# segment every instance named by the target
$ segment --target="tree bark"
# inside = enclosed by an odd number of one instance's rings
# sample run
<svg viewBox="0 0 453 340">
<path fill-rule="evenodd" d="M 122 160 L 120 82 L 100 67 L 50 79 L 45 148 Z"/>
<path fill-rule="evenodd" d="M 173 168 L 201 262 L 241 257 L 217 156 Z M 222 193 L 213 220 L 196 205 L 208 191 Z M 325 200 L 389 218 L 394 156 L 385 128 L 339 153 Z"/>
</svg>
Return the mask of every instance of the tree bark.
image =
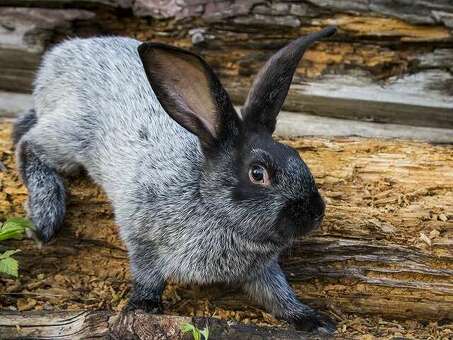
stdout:
<svg viewBox="0 0 453 340">
<path fill-rule="evenodd" d="M 311 169 L 327 202 L 327 214 L 321 229 L 309 237 L 299 240 L 282 258 L 282 265 L 291 283 L 301 300 L 316 308 L 327 311 L 340 318 L 351 313 L 401 319 L 434 319 L 453 318 L 453 255 L 452 251 L 453 173 L 453 147 L 405 141 L 347 138 L 342 139 L 304 138 L 284 142 L 298 150 Z M 64 228 L 52 243 L 39 248 L 30 240 L 9 242 L 1 245 L 22 250 L 19 255 L 21 278 L 17 281 L 0 281 L 0 304 L 4 307 L 12 306 L 20 310 L 37 309 L 68 309 L 73 310 L 100 308 L 121 309 L 126 300 L 129 287 L 127 254 L 118 236 L 109 202 L 101 189 L 84 177 L 66 179 L 71 196 Z M 217 316 L 257 324 L 264 323 L 277 325 L 279 323 L 248 300 L 234 287 L 184 287 L 170 283 L 164 294 L 165 313 L 185 315 Z M 23 204 L 26 198 L 26 190 L 20 183 L 14 167 L 13 155 L 8 137 L 12 126 L 3 123 L 0 127 L 0 159 L 8 170 L 0 173 L 0 216 L 24 215 Z"/>
<path fill-rule="evenodd" d="M 45 48 L 69 36 L 90 36 L 102 34 L 115 34 L 131 36 L 143 40 L 159 41 L 191 49 L 203 55 L 219 74 L 236 104 L 243 103 L 252 80 L 258 69 L 275 50 L 294 38 L 330 25 L 338 26 L 338 34 L 329 40 L 318 43 L 309 50 L 298 68 L 284 108 L 289 111 L 310 113 L 324 116 L 437 127 L 453 127 L 453 7 L 448 0 L 434 2 L 415 0 L 409 5 L 407 1 L 399 0 L 342 1 L 312 0 L 299 1 L 225 0 L 132 1 L 128 0 L 72 0 L 24 1 L 8 0 L 4 5 L 30 7 L 0 9 L 0 25 L 6 29 L 0 31 L 0 90 L 29 92 L 38 61 Z"/>
</svg>

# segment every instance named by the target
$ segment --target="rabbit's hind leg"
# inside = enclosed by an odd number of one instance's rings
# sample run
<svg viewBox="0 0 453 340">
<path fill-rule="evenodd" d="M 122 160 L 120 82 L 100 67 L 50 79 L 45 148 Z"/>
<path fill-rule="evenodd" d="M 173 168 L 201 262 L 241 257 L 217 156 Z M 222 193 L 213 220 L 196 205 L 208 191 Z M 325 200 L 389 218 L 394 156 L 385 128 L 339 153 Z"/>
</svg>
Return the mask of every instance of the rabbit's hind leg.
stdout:
<svg viewBox="0 0 453 340">
<path fill-rule="evenodd" d="M 36 229 L 37 234 L 42 241 L 48 242 L 61 227 L 65 213 L 65 190 L 62 178 L 57 173 L 53 168 L 49 166 L 43 161 L 44 157 L 43 152 L 38 145 L 29 140 L 26 134 L 20 141 L 17 147 L 16 152 L 19 171 L 23 181 L 28 190 L 28 214 L 32 221 Z"/>
</svg>

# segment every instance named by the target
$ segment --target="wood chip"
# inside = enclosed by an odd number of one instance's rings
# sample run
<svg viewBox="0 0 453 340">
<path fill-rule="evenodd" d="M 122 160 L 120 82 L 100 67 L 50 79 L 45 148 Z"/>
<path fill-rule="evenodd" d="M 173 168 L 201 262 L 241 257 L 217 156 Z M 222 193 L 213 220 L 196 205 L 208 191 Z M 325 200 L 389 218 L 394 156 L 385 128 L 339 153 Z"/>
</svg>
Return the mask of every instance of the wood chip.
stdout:
<svg viewBox="0 0 453 340">
<path fill-rule="evenodd" d="M 441 233 L 437 230 L 436 229 L 432 230 L 429 234 L 429 237 L 431 240 L 438 237 L 440 234 Z"/>
<path fill-rule="evenodd" d="M 20 312 L 30 310 L 32 309 L 36 306 L 37 302 L 35 299 L 29 298 L 21 298 L 17 300 L 17 307 Z"/>
<path fill-rule="evenodd" d="M 420 240 L 421 240 L 427 244 L 427 245 L 431 246 L 431 239 L 422 232 L 420 234 Z"/>
<path fill-rule="evenodd" d="M 446 215 L 442 213 L 438 215 L 439 220 L 440 220 L 444 222 L 448 221 L 448 219 Z"/>
</svg>

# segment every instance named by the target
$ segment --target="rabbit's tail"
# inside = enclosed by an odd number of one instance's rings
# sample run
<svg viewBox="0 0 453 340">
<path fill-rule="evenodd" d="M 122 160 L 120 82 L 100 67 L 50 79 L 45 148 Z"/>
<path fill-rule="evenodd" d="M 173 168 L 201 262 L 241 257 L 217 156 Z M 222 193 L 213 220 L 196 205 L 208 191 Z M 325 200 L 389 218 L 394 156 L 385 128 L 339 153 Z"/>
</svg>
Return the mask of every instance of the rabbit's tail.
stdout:
<svg viewBox="0 0 453 340">
<path fill-rule="evenodd" d="M 24 135 L 35 125 L 37 121 L 37 117 L 36 113 L 34 109 L 31 109 L 19 115 L 16 120 L 14 124 L 12 135 L 12 138 L 15 146 L 17 145 L 19 141 L 22 137 Z"/>
</svg>

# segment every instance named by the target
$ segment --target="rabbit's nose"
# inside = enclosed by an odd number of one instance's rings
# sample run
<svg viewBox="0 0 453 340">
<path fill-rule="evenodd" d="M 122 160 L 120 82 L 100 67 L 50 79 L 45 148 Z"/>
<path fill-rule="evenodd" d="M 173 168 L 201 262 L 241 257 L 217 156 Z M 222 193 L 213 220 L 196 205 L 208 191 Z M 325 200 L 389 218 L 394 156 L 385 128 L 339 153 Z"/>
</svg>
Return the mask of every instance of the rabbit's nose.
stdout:
<svg viewBox="0 0 453 340">
<path fill-rule="evenodd" d="M 325 204 L 321 196 L 318 191 L 314 189 L 302 199 L 296 200 L 289 202 L 281 212 L 278 224 L 282 234 L 294 236 L 307 234 L 320 226 L 324 216 Z"/>
</svg>

